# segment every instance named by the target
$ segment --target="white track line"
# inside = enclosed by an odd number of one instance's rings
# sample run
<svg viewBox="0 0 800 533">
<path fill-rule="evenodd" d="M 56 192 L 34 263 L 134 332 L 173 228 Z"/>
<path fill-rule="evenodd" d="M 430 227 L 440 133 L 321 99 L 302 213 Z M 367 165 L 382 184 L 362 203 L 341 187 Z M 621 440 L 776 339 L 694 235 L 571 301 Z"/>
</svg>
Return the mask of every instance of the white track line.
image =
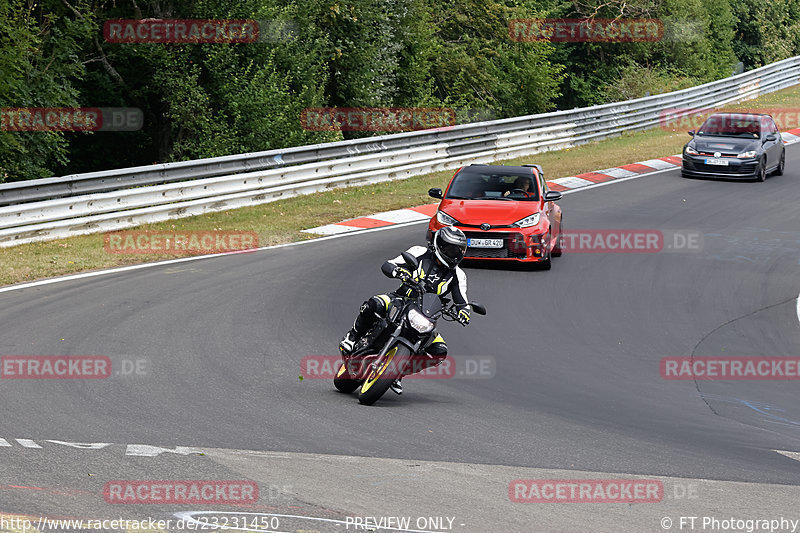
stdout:
<svg viewBox="0 0 800 533">
<path fill-rule="evenodd" d="M 190 257 L 116 268 L 47 279 L 4 287 L 0 287 L 0 293 L 40 286 L 61 282 L 158 266 L 178 263 L 228 255 L 253 252 L 307 244 L 331 239 L 364 234 L 362 233 L 387 230 L 410 225 L 424 223 L 428 219 L 424 219 L 375 228 L 366 229 L 325 236 L 309 240 L 257 248 L 252 250 L 221 253 Z M 561 194 L 567 194 L 615 184 L 679 169 L 681 165 L 677 165 L 656 159 L 638 163 L 655 168 L 662 166 L 662 170 L 638 175 L 595 184 L 565 191 Z M 797 312 L 798 319 L 800 322 L 800 295 L 798 295 Z M 785 144 L 793 144 L 800 141 L 800 137 L 798 137 Z"/>
<path fill-rule="evenodd" d="M 397 223 L 416 221 L 426 221 L 430 219 L 429 216 L 411 209 L 401 209 L 390 211 L 368 215 L 364 218 L 374 219 L 386 222 Z"/>
<path fill-rule="evenodd" d="M 308 240 L 256 248 L 251 250 L 227 252 L 180 258 L 156 262 L 120 267 L 59 277 L 18 284 L 0 288 L 0 293 L 8 292 L 62 282 L 136 270 L 141 269 L 231 255 L 296 246 L 304 245 L 332 239 L 347 237 L 370 232 L 383 231 L 416 224 L 426 223 L 429 219 L 425 219 L 374 228 L 362 229 L 355 231 L 325 236 Z M 615 184 L 679 169 L 679 166 L 671 166 L 671 168 L 586 186 L 561 192 L 567 194 Z"/>
<path fill-rule="evenodd" d="M 51 284 L 61 282 L 98 276 L 160 266 L 180 263 L 223 256 L 253 253 L 258 251 L 275 249 L 296 246 L 364 233 L 386 230 L 420 223 L 426 221 L 416 221 L 366 229 L 355 232 L 325 236 L 308 240 L 262 247 L 246 250 L 202 255 L 141 264 L 95 271 L 41 280 L 4 287 L 0 287 L 0 293 Z"/>
<path fill-rule="evenodd" d="M 604 186 L 611 185 L 627 181 L 651 176 L 662 173 L 680 169 L 679 165 L 678 167 L 667 168 L 644 174 L 637 175 L 625 178 L 619 178 L 611 181 L 603 182 L 570 190 L 562 191 L 562 195 L 573 193 Z"/>
<path fill-rule="evenodd" d="M 302 232 L 307 233 L 323 235 L 332 235 L 354 231 L 356 231 L 365 228 L 360 228 L 339 223 L 341 224 L 329 224 L 314 228 L 301 230 Z"/>
</svg>

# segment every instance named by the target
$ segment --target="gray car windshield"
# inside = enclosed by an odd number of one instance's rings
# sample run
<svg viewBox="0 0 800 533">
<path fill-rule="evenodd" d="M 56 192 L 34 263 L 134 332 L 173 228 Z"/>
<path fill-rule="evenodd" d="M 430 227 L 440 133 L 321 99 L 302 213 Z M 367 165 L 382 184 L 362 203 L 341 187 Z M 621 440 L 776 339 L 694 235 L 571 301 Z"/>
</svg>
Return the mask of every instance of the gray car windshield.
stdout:
<svg viewBox="0 0 800 533">
<path fill-rule="evenodd" d="M 743 114 L 724 114 L 722 115 L 713 115 L 704 122 L 697 134 L 699 136 L 728 137 L 752 139 L 756 139 L 760 138 L 761 130 L 761 122 L 760 117 Z"/>
<path fill-rule="evenodd" d="M 535 201 L 539 200 L 538 189 L 534 181 L 535 177 L 530 173 L 487 172 L 470 169 L 464 169 L 456 176 L 447 194 L 447 199 L 458 199 L 471 200 L 475 199 L 488 200 L 498 200 Z"/>
</svg>

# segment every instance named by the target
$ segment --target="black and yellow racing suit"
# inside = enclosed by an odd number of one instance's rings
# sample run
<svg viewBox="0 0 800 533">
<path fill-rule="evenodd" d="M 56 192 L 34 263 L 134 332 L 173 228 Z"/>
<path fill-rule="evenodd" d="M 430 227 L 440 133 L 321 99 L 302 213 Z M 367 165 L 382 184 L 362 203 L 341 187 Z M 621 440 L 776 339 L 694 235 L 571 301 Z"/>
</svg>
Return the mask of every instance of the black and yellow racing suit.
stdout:
<svg viewBox="0 0 800 533">
<path fill-rule="evenodd" d="M 441 296 L 450 295 L 460 313 L 469 317 L 466 274 L 457 266 L 453 268 L 441 264 L 430 250 L 421 246 L 414 246 L 407 251 L 418 259 L 419 266 L 411 275 L 417 280 L 424 280 L 426 291 Z M 356 319 L 352 330 L 359 338 L 367 333 L 377 320 L 385 318 L 392 305 L 402 305 L 404 299 L 416 297 L 416 289 L 402 285 L 397 290 L 389 294 L 378 294 L 364 302 Z M 441 363 L 447 355 L 447 346 L 442 336 L 436 332 L 433 339 L 425 348 L 425 352 Z M 405 261 L 401 255 L 382 264 L 382 272 L 389 277 L 394 277 L 397 267 L 405 268 Z"/>
</svg>

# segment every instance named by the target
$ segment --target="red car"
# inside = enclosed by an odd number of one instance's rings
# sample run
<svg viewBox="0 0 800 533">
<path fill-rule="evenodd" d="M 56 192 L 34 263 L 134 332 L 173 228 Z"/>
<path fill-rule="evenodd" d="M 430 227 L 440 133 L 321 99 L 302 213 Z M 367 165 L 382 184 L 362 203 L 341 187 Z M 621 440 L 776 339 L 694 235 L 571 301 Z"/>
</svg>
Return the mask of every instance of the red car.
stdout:
<svg viewBox="0 0 800 533">
<path fill-rule="evenodd" d="M 474 164 L 458 169 L 443 195 L 442 189 L 433 188 L 428 191 L 431 197 L 442 199 L 436 214 L 430 221 L 427 235 L 430 242 L 431 233 L 446 225 L 452 225 L 464 231 L 468 239 L 468 247 L 465 258 L 531 262 L 539 263 L 545 270 L 551 267 L 551 257 L 561 255 L 560 239 L 562 228 L 562 210 L 555 202 L 561 199 L 561 192 L 549 191 L 540 165 L 504 166 Z"/>
</svg>

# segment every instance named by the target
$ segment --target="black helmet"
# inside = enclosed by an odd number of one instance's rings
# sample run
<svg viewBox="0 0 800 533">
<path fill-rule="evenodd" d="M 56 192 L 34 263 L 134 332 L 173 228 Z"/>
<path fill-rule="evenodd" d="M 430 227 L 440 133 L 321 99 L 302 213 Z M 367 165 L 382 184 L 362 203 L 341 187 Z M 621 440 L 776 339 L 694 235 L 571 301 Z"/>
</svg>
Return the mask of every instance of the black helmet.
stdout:
<svg viewBox="0 0 800 533">
<path fill-rule="evenodd" d="M 464 233 L 459 229 L 452 226 L 445 226 L 436 232 L 432 240 L 432 248 L 435 255 L 439 262 L 448 266 L 453 269 L 459 264 L 464 257 L 467 247 L 467 239 Z"/>
</svg>

